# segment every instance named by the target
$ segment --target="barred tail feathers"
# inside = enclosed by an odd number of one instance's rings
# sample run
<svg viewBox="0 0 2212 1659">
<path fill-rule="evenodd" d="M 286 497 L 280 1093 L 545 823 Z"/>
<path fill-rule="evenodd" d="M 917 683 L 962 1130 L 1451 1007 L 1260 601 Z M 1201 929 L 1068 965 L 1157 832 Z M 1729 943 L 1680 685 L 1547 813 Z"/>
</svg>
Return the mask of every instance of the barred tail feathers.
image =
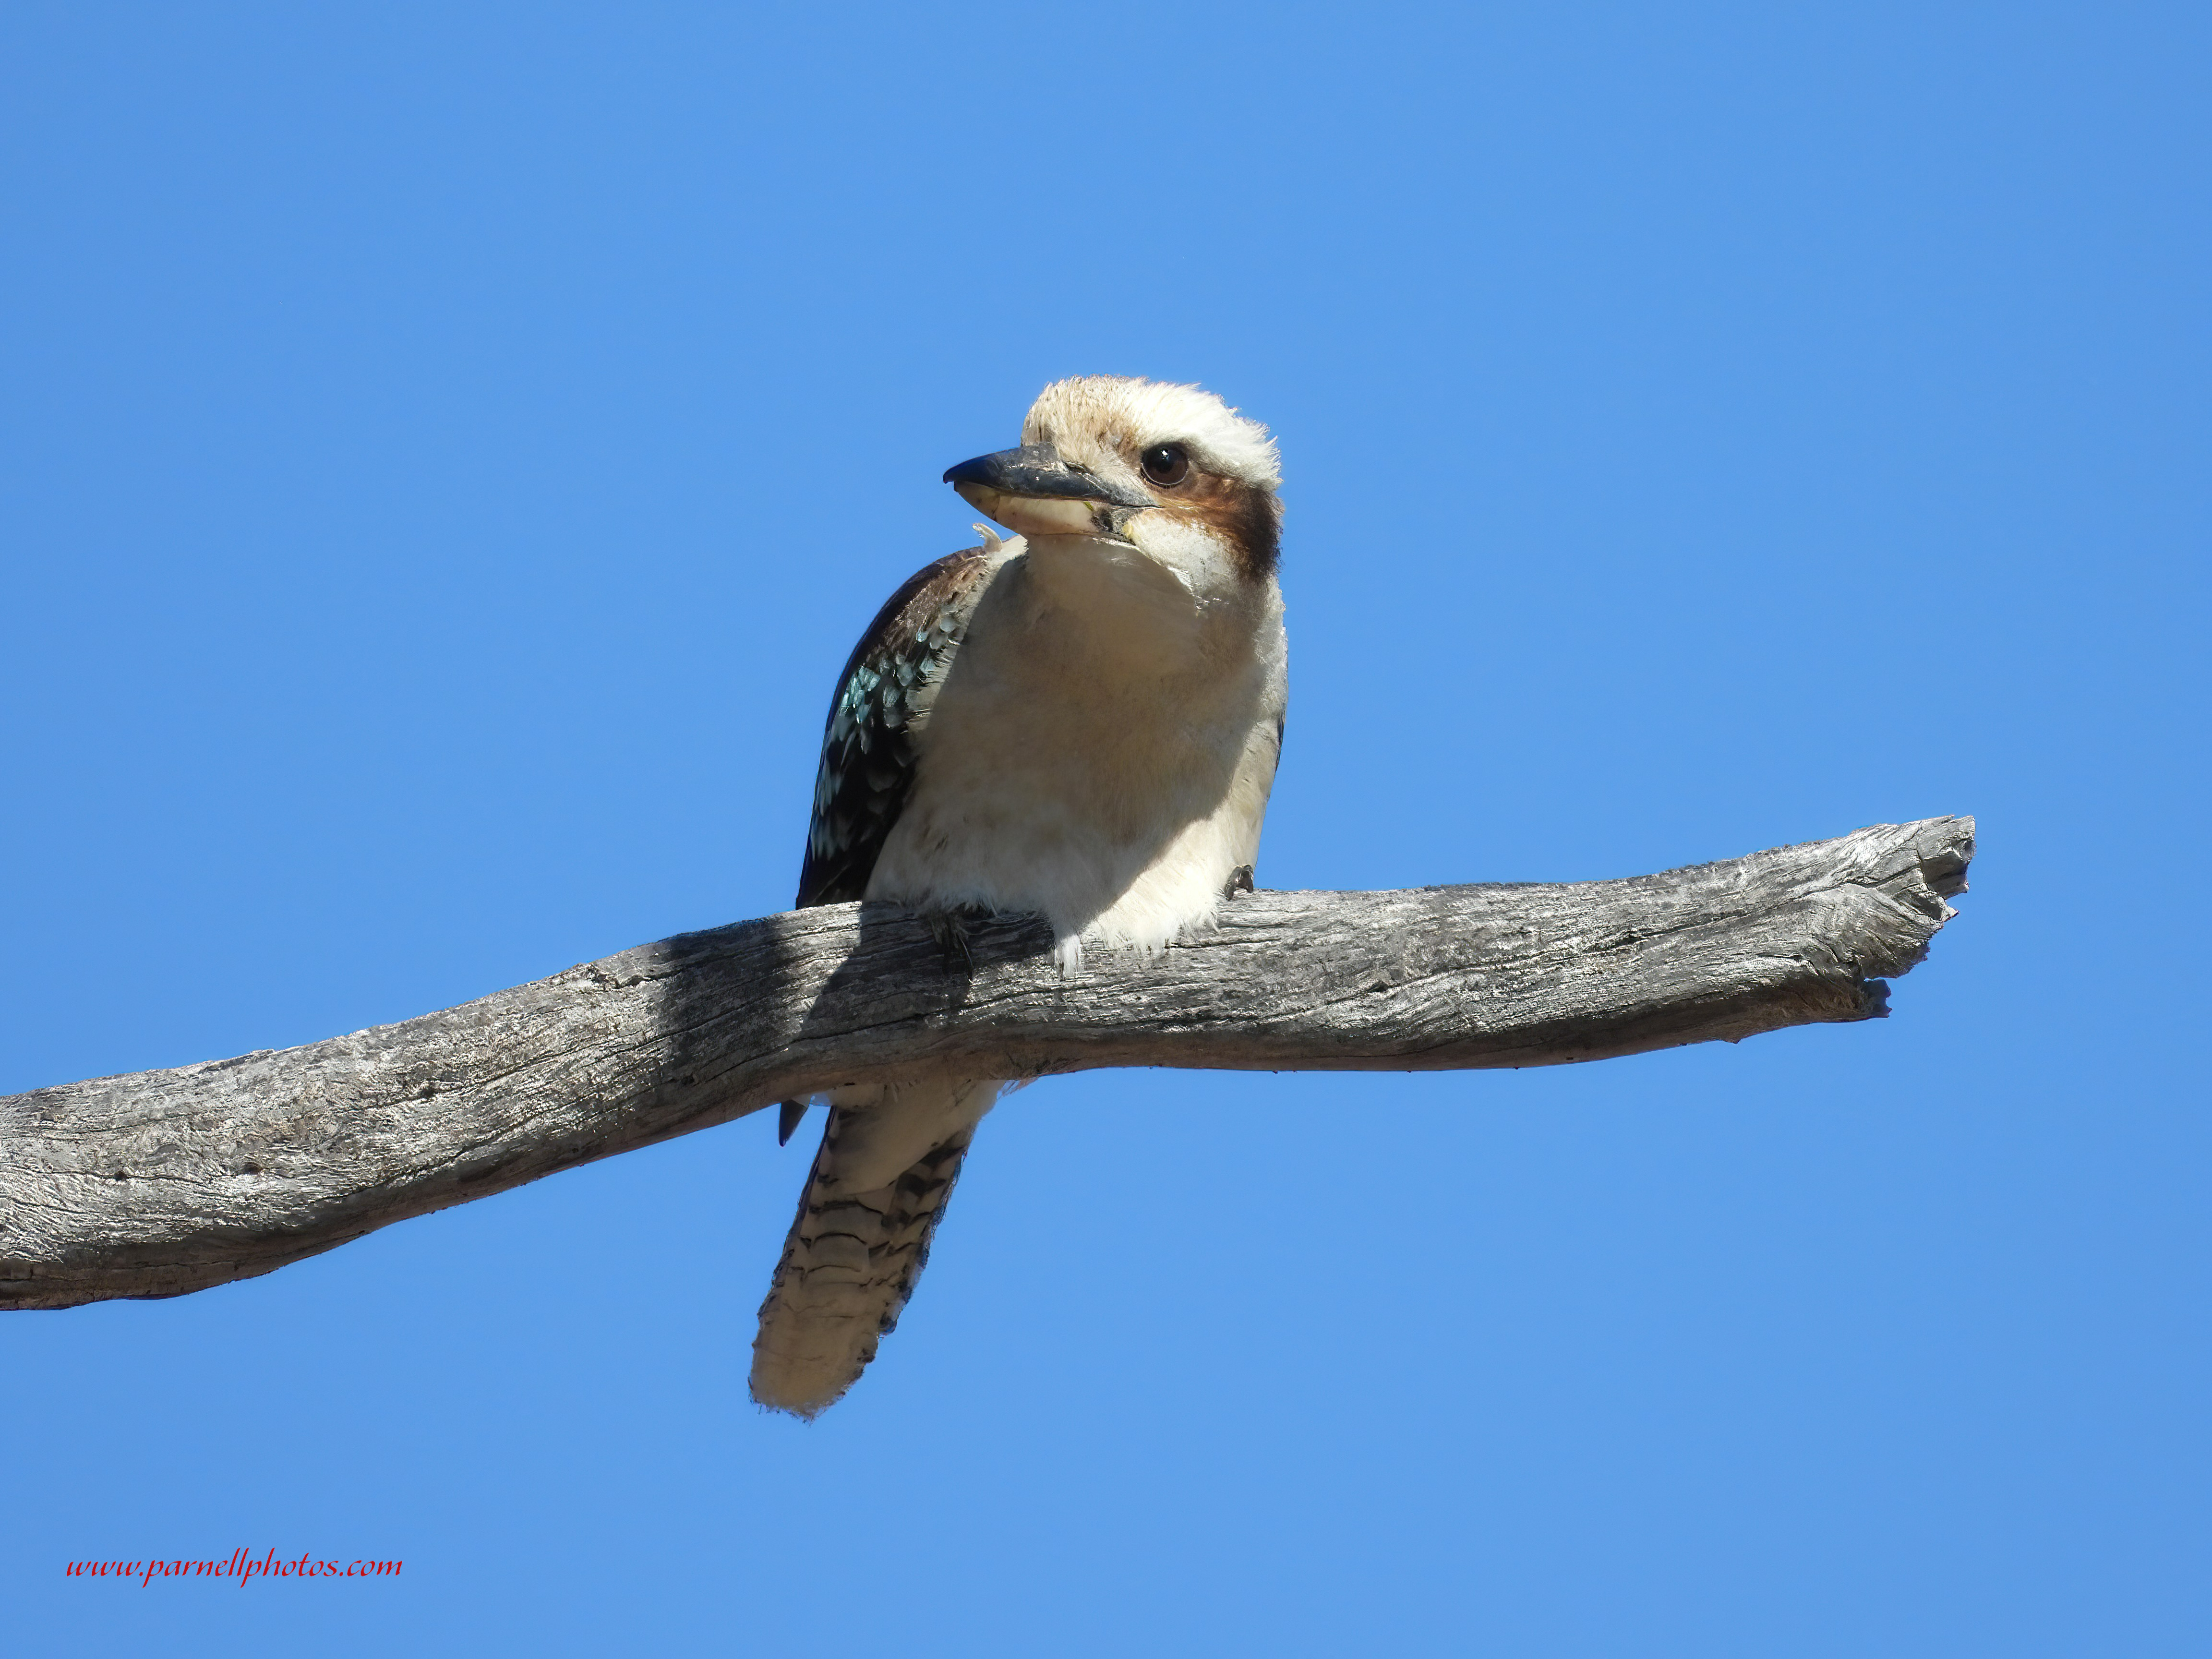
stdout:
<svg viewBox="0 0 2212 1659">
<path fill-rule="evenodd" d="M 977 1125 L 1006 1085 L 989 1081 L 915 1083 L 838 1092 L 760 1316 L 751 1374 L 751 1396 L 764 1406 L 811 1419 L 841 1397 L 875 1356 L 879 1338 L 892 1330 L 918 1279 Z"/>
</svg>

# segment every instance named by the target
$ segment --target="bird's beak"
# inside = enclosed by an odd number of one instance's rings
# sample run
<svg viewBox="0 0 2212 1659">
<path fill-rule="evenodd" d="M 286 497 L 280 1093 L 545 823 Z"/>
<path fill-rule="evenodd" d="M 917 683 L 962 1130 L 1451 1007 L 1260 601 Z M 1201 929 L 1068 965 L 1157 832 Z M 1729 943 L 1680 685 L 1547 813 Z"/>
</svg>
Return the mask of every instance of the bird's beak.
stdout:
<svg viewBox="0 0 2212 1659">
<path fill-rule="evenodd" d="M 943 477 L 970 506 L 1022 534 L 1115 535 L 1133 512 L 1155 506 L 1152 501 L 1063 460 L 1051 445 L 1031 445 L 972 459 L 949 469 Z"/>
</svg>

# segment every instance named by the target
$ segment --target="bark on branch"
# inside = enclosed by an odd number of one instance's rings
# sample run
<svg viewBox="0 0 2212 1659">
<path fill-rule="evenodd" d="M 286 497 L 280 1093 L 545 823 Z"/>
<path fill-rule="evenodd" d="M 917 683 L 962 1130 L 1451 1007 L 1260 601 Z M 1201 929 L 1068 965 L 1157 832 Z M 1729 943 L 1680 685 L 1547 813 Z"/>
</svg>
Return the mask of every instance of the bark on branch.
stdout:
<svg viewBox="0 0 2212 1659">
<path fill-rule="evenodd" d="M 104 1298 L 175 1295 L 267 1272 L 383 1226 L 834 1085 L 928 1068 L 966 1077 L 1023 1077 L 1100 1066 L 1381 1070 L 1518 1066 L 1589 1060 L 1887 1012 L 1884 977 L 1913 967 L 1965 884 L 1973 821 L 1945 817 L 1630 880 L 1346 893 L 1258 891 L 1226 904 L 1219 927 L 1149 963 L 1096 952 L 1078 977 L 1057 972 L 1042 927 L 1020 918 L 970 925 L 964 958 L 911 914 L 878 904 L 823 907 L 676 937 L 441 1012 L 289 1050 L 63 1085 L 0 1100 L 0 1308 L 58 1308 Z"/>
</svg>

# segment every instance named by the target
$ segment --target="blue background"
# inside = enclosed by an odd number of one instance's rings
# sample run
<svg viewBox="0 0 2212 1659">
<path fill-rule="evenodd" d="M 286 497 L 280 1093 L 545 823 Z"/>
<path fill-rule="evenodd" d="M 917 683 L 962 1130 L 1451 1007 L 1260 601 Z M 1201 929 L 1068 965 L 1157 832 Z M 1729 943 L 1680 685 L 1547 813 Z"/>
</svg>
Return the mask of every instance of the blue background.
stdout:
<svg viewBox="0 0 2212 1659">
<path fill-rule="evenodd" d="M 1079 371 L 1202 380 L 1278 431 L 1285 457 L 1293 711 L 1259 874 L 1264 885 L 1348 888 L 1632 874 L 1943 811 L 1980 815 L 1975 887 L 1887 1021 L 1552 1072 L 1413 1077 L 1107 1073 L 1040 1085 L 990 1121 L 908 1321 L 854 1395 L 812 1427 L 757 1413 L 743 1392 L 753 1316 L 803 1169 L 758 1116 L 391 1230 L 270 1277 L 191 1297 L 0 1319 L 7 1422 L 0 1616 L 26 1654 L 733 1651 L 2146 1656 L 2206 1652 L 2212 1152 L 2203 1073 L 2207 13 L 2182 4 L 951 7 L 13 2 L 0 11 L 1 1091 L 293 1044 L 445 1006 L 646 940 L 787 904 L 831 676 L 878 600 L 912 568 L 974 538 L 941 468 L 1012 441 L 1038 386 Z M 398 1583 L 119 1586 L 63 1579 L 71 1558 L 227 1555 L 235 1547 L 405 1559 Z"/>
</svg>

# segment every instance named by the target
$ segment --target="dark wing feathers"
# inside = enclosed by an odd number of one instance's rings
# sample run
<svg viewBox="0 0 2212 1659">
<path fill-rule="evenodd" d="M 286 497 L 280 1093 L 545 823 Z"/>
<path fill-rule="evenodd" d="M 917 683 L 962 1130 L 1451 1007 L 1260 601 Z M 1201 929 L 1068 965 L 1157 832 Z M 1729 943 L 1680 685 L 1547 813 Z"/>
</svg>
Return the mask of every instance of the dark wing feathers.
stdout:
<svg viewBox="0 0 2212 1659">
<path fill-rule="evenodd" d="M 797 902 L 798 908 L 859 900 L 910 788 L 915 760 L 910 726 L 920 694 L 940 682 L 952 662 L 992 561 L 981 549 L 969 549 L 938 561 L 910 577 L 885 604 L 846 664 L 827 720 Z"/>
</svg>

